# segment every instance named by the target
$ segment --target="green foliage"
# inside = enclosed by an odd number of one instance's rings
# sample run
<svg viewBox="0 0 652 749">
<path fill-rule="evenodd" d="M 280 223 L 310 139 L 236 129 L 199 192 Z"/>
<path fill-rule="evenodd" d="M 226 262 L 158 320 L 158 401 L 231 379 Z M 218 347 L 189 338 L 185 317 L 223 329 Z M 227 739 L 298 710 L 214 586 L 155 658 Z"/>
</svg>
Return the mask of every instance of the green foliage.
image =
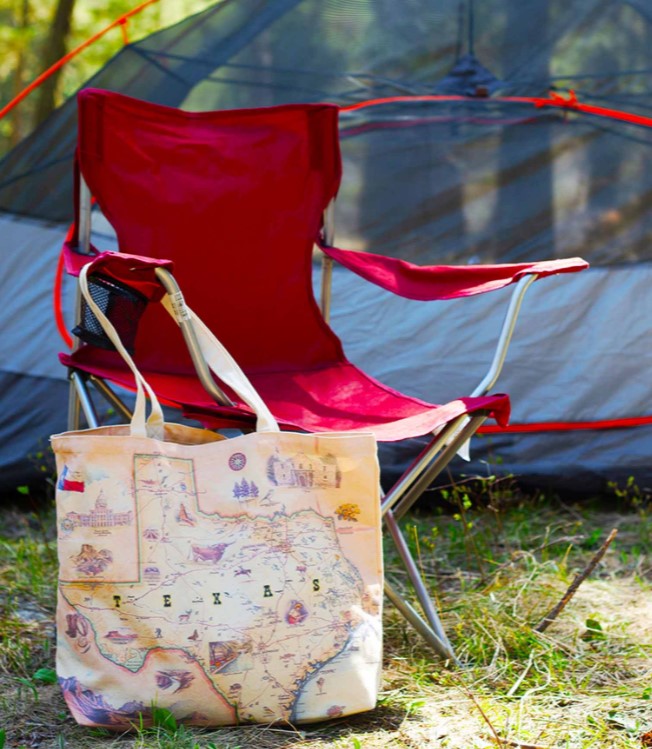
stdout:
<svg viewBox="0 0 652 749">
<path fill-rule="evenodd" d="M 169 733 L 176 733 L 179 727 L 173 713 L 167 709 L 154 706 L 152 706 L 152 724 L 154 728 L 159 731 L 163 731 Z"/>
<path fill-rule="evenodd" d="M 622 486 L 616 482 L 609 482 L 608 486 L 619 506 L 625 510 L 632 510 L 638 515 L 637 532 L 641 546 L 637 549 L 633 549 L 629 552 L 638 555 L 642 547 L 646 546 L 652 542 L 652 490 L 639 487 L 632 475 Z M 627 556 L 623 559 L 626 563 Z"/>
<path fill-rule="evenodd" d="M 51 26 L 57 0 L 0 0 L 0 45 L 4 53 L 0 58 L 0 107 L 4 106 L 44 71 L 44 49 Z M 60 103 L 69 97 L 94 73 L 123 47 L 124 43 L 121 27 L 115 27 L 102 36 L 64 66 L 58 83 L 56 101 Z M 139 4 L 133 0 L 78 0 L 74 4 L 71 32 L 64 41 L 66 50 L 71 50 L 82 44 Z M 126 28 L 129 41 L 133 42 L 157 30 L 177 22 L 188 15 L 199 12 L 215 0 L 176 0 L 169 2 L 161 0 L 129 19 Z M 38 92 L 33 92 L 0 121 L 0 156 L 33 130 Z"/>
<path fill-rule="evenodd" d="M 55 684 L 57 681 L 56 671 L 51 668 L 40 668 L 33 674 L 32 679 L 36 682 L 40 682 L 44 684 Z"/>
<path fill-rule="evenodd" d="M 203 744 L 197 740 L 198 729 L 189 728 L 183 725 L 179 725 L 173 713 L 169 710 L 152 704 L 149 714 L 145 716 L 141 714 L 138 725 L 134 726 L 136 733 L 136 739 L 134 745 L 137 749 L 182 749 L 239 749 L 239 746 L 229 743 L 217 743 L 213 740 Z"/>
<path fill-rule="evenodd" d="M 50 506 L 0 512 L 0 713 L 7 746 L 29 746 L 33 735 L 42 736 L 42 746 L 102 749 L 117 745 L 138 749 L 372 749 L 423 745 L 424 736 L 442 736 L 441 747 L 479 749 L 491 734 L 482 712 L 501 738 L 514 743 L 582 748 L 640 749 L 639 737 L 651 728 L 649 670 L 652 648 L 645 605 L 652 590 L 651 541 L 640 534 L 642 505 L 628 507 L 617 519 L 619 537 L 602 562 L 543 635 L 533 628 L 559 601 L 571 581 L 593 555 L 608 527 L 616 523 L 611 505 L 605 509 L 598 503 L 568 506 L 545 496 L 525 497 L 512 480 L 485 479 L 448 487 L 428 507 L 403 519 L 410 546 L 419 562 L 463 667 L 455 670 L 440 663 L 389 604 L 385 610 L 385 664 L 383 690 L 378 708 L 371 713 L 300 730 L 279 726 L 208 730 L 181 725 L 170 711 L 153 705 L 129 736 L 120 738 L 104 730 L 77 727 L 68 716 L 53 671 L 53 624 L 56 582 L 53 514 Z M 387 576 L 410 597 L 390 542 L 385 543 Z"/>
<path fill-rule="evenodd" d="M 442 671 L 433 674 L 431 660 L 414 664 L 413 684 L 422 690 L 430 678 L 440 687 L 446 683 L 469 686 L 477 695 L 479 684 L 491 685 L 491 695 L 501 694 L 516 700 L 535 693 L 544 699 L 562 703 L 571 695 L 581 701 L 599 684 L 630 694 L 633 701 L 652 698 L 635 681 L 629 686 L 619 680 L 619 673 L 644 673 L 635 665 L 641 652 L 652 655 L 652 642 L 640 643 L 635 635 L 626 637 L 611 624 L 623 580 L 630 586 L 651 590 L 652 570 L 648 562 L 652 541 L 640 538 L 640 514 L 625 514 L 619 520 L 618 552 L 613 549 L 543 636 L 533 628 L 558 602 L 578 570 L 584 568 L 606 534 L 599 502 L 569 507 L 545 496 L 524 497 L 515 486 L 501 488 L 499 497 L 490 482 L 469 487 L 468 483 L 445 488 L 428 514 L 413 515 L 403 523 L 413 553 L 426 577 L 437 582 L 432 589 L 458 654 L 467 667 L 461 674 Z M 598 709 L 599 719 L 585 740 L 572 746 L 630 746 L 626 740 L 613 742 L 615 724 Z M 585 599 L 585 590 L 599 590 L 600 577 L 607 583 L 614 576 L 611 596 L 603 598 L 603 608 L 598 608 L 590 595 Z M 388 547 L 388 575 L 392 577 L 392 547 Z M 633 672 L 624 665 L 631 658 Z M 582 625 L 574 622 L 580 611 Z M 633 567 L 638 574 L 628 578 Z"/>
<path fill-rule="evenodd" d="M 652 494 L 649 489 L 643 489 L 637 485 L 634 476 L 629 476 L 623 487 L 617 482 L 608 482 L 607 487 L 613 494 L 624 506 L 636 509 L 647 509 L 652 500 Z"/>
<path fill-rule="evenodd" d="M 586 627 L 586 632 L 582 636 L 583 639 L 587 641 L 594 641 L 606 639 L 606 634 L 603 629 L 602 626 L 598 620 L 594 618 L 587 618 L 585 623 Z"/>
<path fill-rule="evenodd" d="M 39 697 L 37 687 L 31 679 L 19 677 L 16 681 L 18 685 L 18 695 L 22 697 L 23 695 L 23 689 L 26 688 L 34 700 L 34 701 L 38 701 Z"/>
</svg>

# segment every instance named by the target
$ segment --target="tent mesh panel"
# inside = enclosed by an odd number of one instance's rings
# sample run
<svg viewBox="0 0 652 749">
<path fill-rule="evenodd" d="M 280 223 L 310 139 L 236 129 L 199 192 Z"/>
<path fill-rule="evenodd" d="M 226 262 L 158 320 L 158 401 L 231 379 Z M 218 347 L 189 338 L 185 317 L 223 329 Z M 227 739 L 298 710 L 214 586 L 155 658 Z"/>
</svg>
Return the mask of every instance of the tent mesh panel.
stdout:
<svg viewBox="0 0 652 749">
<path fill-rule="evenodd" d="M 344 178 L 336 215 L 338 244 L 426 263 L 522 261 L 580 253 L 596 266 L 652 260 L 652 213 L 646 209 L 652 194 L 652 129 L 612 120 L 504 102 L 498 96 L 546 96 L 551 89 L 576 91 L 580 101 L 652 116 L 652 12 L 641 0 L 484 0 L 402 0 L 224 0 L 202 12 L 123 49 L 87 84 L 170 106 L 199 110 L 257 107 L 294 102 L 327 101 L 345 106 L 380 97 L 438 94 L 471 96 L 463 102 L 410 102 L 341 113 Z M 0 211 L 55 221 L 69 221 L 72 215 L 72 158 L 76 136 L 76 105 L 74 97 L 0 162 Z"/>
</svg>

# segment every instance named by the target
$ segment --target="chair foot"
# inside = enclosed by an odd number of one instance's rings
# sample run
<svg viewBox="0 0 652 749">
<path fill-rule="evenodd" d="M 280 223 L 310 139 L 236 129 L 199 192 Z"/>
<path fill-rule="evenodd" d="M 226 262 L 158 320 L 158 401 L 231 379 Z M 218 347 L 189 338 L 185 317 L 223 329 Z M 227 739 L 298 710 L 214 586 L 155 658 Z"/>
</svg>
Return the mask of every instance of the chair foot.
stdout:
<svg viewBox="0 0 652 749">
<path fill-rule="evenodd" d="M 429 592 L 422 578 L 416 563 L 411 554 L 407 543 L 392 512 L 386 513 L 385 523 L 398 551 L 416 595 L 430 628 L 449 651 L 453 651 Z"/>
<path fill-rule="evenodd" d="M 436 653 L 446 660 L 449 660 L 457 666 L 461 665 L 449 644 L 445 643 L 423 619 L 411 605 L 403 599 L 397 591 L 385 580 L 384 588 L 385 593 L 392 603 L 404 617 L 425 640 Z"/>
</svg>

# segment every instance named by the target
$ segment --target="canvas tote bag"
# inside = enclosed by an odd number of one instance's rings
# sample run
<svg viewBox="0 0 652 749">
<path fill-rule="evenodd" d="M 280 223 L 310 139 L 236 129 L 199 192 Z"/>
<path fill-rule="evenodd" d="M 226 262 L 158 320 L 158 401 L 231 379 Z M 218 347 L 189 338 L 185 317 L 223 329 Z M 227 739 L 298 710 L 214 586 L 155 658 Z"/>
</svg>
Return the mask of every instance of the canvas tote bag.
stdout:
<svg viewBox="0 0 652 749">
<path fill-rule="evenodd" d="M 57 505 L 59 573 L 57 617 L 57 674 L 68 706 L 78 723 L 124 730 L 150 716 L 153 706 L 169 709 L 180 722 L 210 726 L 282 720 L 297 724 L 370 710 L 375 705 L 381 670 L 382 559 L 380 529 L 379 474 L 373 435 L 338 433 L 308 434 L 282 432 L 248 380 L 223 347 L 186 306 L 181 314 L 190 315 L 210 367 L 255 410 L 258 431 L 229 439 L 206 430 L 164 422 L 162 409 L 111 325 L 89 295 L 85 268 L 79 280 L 85 298 L 136 377 L 137 393 L 132 424 L 68 432 L 51 437 L 58 470 Z M 151 412 L 147 419 L 145 391 L 150 396 Z"/>
</svg>

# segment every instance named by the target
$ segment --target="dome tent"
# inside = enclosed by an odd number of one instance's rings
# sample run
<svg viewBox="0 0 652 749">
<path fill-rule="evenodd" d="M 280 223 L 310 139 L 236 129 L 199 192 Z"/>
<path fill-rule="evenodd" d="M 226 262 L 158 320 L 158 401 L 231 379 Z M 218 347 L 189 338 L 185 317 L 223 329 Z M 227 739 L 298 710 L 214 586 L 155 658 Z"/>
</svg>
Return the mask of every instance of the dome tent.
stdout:
<svg viewBox="0 0 652 749">
<path fill-rule="evenodd" d="M 486 471 L 485 461 L 500 460 L 500 470 L 533 484 L 594 491 L 633 475 L 640 484 L 649 486 L 652 428 L 648 368 L 652 218 L 646 209 L 652 181 L 652 108 L 649 57 L 652 15 L 642 2 L 519 0 L 454 3 L 432 0 L 228 0 L 125 48 L 86 84 L 163 104 L 193 110 L 262 106 L 299 101 L 330 101 L 343 106 L 339 121 L 345 174 L 336 211 L 336 245 L 396 256 L 418 263 L 517 262 L 581 254 L 593 264 L 590 272 L 537 284 L 529 293 L 499 388 L 513 399 L 512 429 L 475 440 L 472 463 L 461 472 Z M 3 350 L 0 372 L 4 413 L 0 421 L 0 459 L 5 484 L 23 480 L 32 453 L 65 426 L 66 377 L 55 356 L 61 346 L 50 310 L 51 284 L 62 235 L 72 216 L 72 157 L 76 134 L 76 105 L 72 98 L 2 160 L 0 170 L 0 220 L 5 248 Z M 335 274 L 332 322 L 351 358 L 387 384 L 437 402 L 471 391 L 489 364 L 491 345 L 476 345 L 497 330 L 507 301 L 502 292 L 461 301 L 425 304 L 397 299 L 342 270 Z M 382 458 L 387 470 L 399 470 L 408 453 L 386 449 Z M 67 319 L 71 320 L 71 290 L 66 286 Z M 97 246 L 111 248 L 111 238 L 97 237 Z"/>
</svg>

